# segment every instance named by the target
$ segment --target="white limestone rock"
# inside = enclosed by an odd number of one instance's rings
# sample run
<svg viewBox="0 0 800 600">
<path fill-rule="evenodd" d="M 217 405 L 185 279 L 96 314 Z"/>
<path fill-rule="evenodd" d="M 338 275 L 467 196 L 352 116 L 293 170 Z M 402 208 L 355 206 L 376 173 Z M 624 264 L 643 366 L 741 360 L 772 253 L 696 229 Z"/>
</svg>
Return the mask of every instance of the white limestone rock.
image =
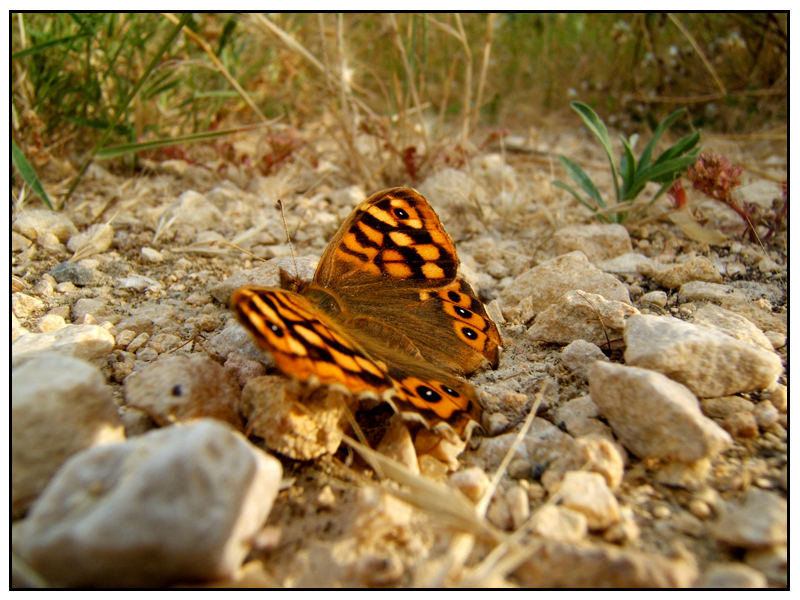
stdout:
<svg viewBox="0 0 800 600">
<path fill-rule="evenodd" d="M 518 316 L 523 307 L 533 317 L 558 299 L 566 292 L 577 289 L 600 295 L 609 300 L 630 303 L 628 288 L 616 278 L 602 271 L 590 263 L 583 252 L 575 251 L 547 261 L 520 274 L 501 294 L 503 309 L 507 316 Z"/>
<path fill-rule="evenodd" d="M 527 332 L 528 337 L 535 341 L 542 341 L 550 343 L 565 344 L 581 339 L 597 345 L 618 345 L 621 340 L 627 317 L 640 312 L 627 302 L 608 300 L 600 295 L 580 290 L 571 290 L 545 309 L 538 313 L 534 322 Z"/>
<path fill-rule="evenodd" d="M 279 488 L 282 470 L 280 462 L 249 444 L 243 437 L 215 420 L 202 420 L 188 426 L 175 426 L 150 432 L 126 442 L 95 447 L 80 453 L 67 462 L 41 496 L 18 531 L 12 545 L 22 558 L 52 585 L 76 587 L 159 587 L 181 582 L 204 581 L 231 578 L 247 554 L 252 541 L 266 519 Z"/>
<path fill-rule="evenodd" d="M 12 515 L 21 517 L 65 461 L 71 456 L 92 446 L 124 439 L 124 432 L 108 387 L 100 371 L 94 366 L 79 359 L 52 353 L 43 353 L 32 358 L 12 370 L 11 379 L 11 491 Z"/>
<path fill-rule="evenodd" d="M 590 224 L 586 225 L 571 225 L 560 229 L 555 233 L 554 240 L 555 248 L 559 255 L 578 250 L 582 251 L 590 261 L 595 263 L 632 252 L 631 240 L 627 230 L 624 226 L 617 224 Z"/>
<path fill-rule="evenodd" d="M 655 457 L 689 462 L 714 456 L 731 445 L 732 440 L 726 432 L 701 412 L 698 400 L 688 388 L 654 371 L 598 361 L 590 369 L 589 380 L 591 397 L 622 443 L 626 448 L 641 458 Z"/>
<path fill-rule="evenodd" d="M 733 338 L 719 331 L 685 322 L 675 318 L 641 314 L 633 315 L 627 320 L 624 335 L 626 344 L 625 361 L 630 365 L 655 370 L 685 385 L 699 397 L 713 397 L 771 387 L 783 371 L 781 360 L 775 353 Z"/>
<path fill-rule="evenodd" d="M 99 325 L 68 325 L 49 333 L 32 333 L 23 336 L 14 341 L 11 347 L 12 357 L 16 360 L 26 355 L 31 355 L 35 353 L 51 351 L 85 360 L 104 359 L 113 349 L 115 345 L 114 336 L 106 329 Z"/>
</svg>

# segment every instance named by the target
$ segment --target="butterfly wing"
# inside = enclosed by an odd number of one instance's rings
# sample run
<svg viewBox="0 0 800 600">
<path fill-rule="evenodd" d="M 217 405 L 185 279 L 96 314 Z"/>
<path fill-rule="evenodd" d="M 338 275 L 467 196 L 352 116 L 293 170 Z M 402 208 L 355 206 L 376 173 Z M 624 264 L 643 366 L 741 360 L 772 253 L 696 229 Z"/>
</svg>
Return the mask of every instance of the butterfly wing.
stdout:
<svg viewBox="0 0 800 600">
<path fill-rule="evenodd" d="M 296 285 L 296 292 L 252 286 L 238 289 L 231 298 L 235 312 L 262 348 L 271 352 L 280 370 L 302 381 L 341 387 L 356 395 L 377 396 L 392 403 L 396 410 L 408 418 L 422 420 L 429 428 L 444 432 L 451 429 L 462 436 L 481 417 L 474 387 L 462 378 L 486 362 L 497 367 L 500 335 L 471 287 L 457 275 L 459 264 L 454 244 L 425 198 L 410 188 L 393 188 L 375 194 L 358 206 L 338 231 L 324 253 L 312 283 Z"/>
<path fill-rule="evenodd" d="M 236 290 L 231 299 L 231 304 L 240 321 L 249 331 L 258 345 L 272 354 L 276 364 L 283 372 L 305 382 L 326 385 L 340 385 L 353 394 L 369 393 L 379 396 L 395 389 L 395 382 L 388 376 L 385 364 L 374 360 L 365 354 L 352 339 L 302 295 L 286 290 L 256 286 L 246 286 Z"/>
<path fill-rule="evenodd" d="M 418 192 L 409 188 L 392 188 L 375 194 L 361 204 L 341 227 L 324 253 L 314 278 L 315 285 L 336 292 L 341 302 L 353 315 L 365 315 L 395 324 L 401 328 L 428 361 L 461 374 L 471 373 L 486 361 L 496 368 L 501 340 L 498 331 L 470 286 L 457 276 L 459 262 L 454 245 L 431 206 Z"/>
<path fill-rule="evenodd" d="M 420 355 L 414 355 L 408 347 L 403 351 L 391 345 L 401 339 L 401 335 L 375 335 L 377 326 L 386 334 L 391 333 L 391 326 L 382 322 L 366 323 L 366 317 L 360 317 L 362 327 L 349 332 L 347 314 L 329 304 L 337 300 L 322 289 L 310 290 L 308 297 L 294 292 L 274 288 L 247 286 L 237 290 L 232 297 L 231 303 L 238 317 L 260 346 L 272 354 L 277 366 L 285 373 L 305 382 L 342 388 L 358 396 L 378 397 L 391 403 L 395 410 L 407 418 L 418 420 L 435 430 L 446 432 L 451 429 L 460 436 L 469 431 L 469 425 L 479 419 L 480 409 L 472 386 L 459 377 L 431 366 Z M 390 363 L 372 357 L 390 354 Z"/>
</svg>

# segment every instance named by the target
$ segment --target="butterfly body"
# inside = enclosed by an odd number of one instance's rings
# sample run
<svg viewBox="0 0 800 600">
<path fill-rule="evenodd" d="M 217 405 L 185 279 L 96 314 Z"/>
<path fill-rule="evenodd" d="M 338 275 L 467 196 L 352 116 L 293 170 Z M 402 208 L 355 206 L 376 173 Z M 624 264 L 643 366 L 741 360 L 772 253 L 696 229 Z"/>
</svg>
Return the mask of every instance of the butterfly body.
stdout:
<svg viewBox="0 0 800 600">
<path fill-rule="evenodd" d="M 393 188 L 377 193 L 359 205 L 340 228 L 323 255 L 312 282 L 293 282 L 288 289 L 247 286 L 235 291 L 230 304 L 260 346 L 271 353 L 281 371 L 303 382 L 339 387 L 355 395 L 384 399 L 405 417 L 419 420 L 436 431 L 464 434 L 481 415 L 474 388 L 463 377 L 486 363 L 497 367 L 500 342 L 499 332 L 469 285 L 457 276 L 458 260 L 454 245 L 431 207 L 419 193 L 408 188 Z"/>
</svg>

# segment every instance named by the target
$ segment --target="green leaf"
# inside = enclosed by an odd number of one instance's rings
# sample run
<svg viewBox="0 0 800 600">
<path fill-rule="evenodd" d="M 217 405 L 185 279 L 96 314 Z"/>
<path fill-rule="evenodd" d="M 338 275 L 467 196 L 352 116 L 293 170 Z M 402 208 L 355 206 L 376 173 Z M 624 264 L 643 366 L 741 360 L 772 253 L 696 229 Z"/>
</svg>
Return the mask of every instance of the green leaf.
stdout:
<svg viewBox="0 0 800 600">
<path fill-rule="evenodd" d="M 575 182 L 586 192 L 588 196 L 596 202 L 598 207 L 605 208 L 606 206 L 599 191 L 591 179 L 580 166 L 565 156 L 559 155 L 559 160 Z"/>
<path fill-rule="evenodd" d="M 571 194 L 582 204 L 594 213 L 601 220 L 605 222 L 609 222 L 609 219 L 604 215 L 599 215 L 597 206 L 592 204 L 580 196 L 572 187 L 561 181 L 557 180 L 552 184 L 567 191 Z"/>
<path fill-rule="evenodd" d="M 90 36 L 87 32 L 48 41 L 26 49 L 12 55 L 11 59 L 15 60 L 44 51 L 55 46 L 68 44 L 75 40 Z"/>
<path fill-rule="evenodd" d="M 53 210 L 53 206 L 48 196 L 41 183 L 35 170 L 16 143 L 12 139 L 12 161 L 16 166 L 27 185 L 43 200 L 47 207 Z"/>
<path fill-rule="evenodd" d="M 622 182 L 621 196 L 623 200 L 627 199 L 628 191 L 632 185 L 636 169 L 636 160 L 633 154 L 631 142 L 621 135 L 621 141 L 623 145 L 623 154 L 620 163 L 620 171 Z"/>
<path fill-rule="evenodd" d="M 619 202 L 620 194 L 618 179 L 618 175 L 610 140 L 606 126 L 592 108 L 585 104 L 580 102 L 571 102 L 571 108 L 578 113 L 586 125 L 599 139 L 607 155 L 612 172 L 612 177 L 617 198 Z"/>
<path fill-rule="evenodd" d="M 695 162 L 697 156 L 693 155 L 669 159 L 652 165 L 637 174 L 637 180 L 648 181 L 654 181 L 660 183 L 664 183 L 677 177 L 683 169 Z"/>
<path fill-rule="evenodd" d="M 700 132 L 695 132 L 682 138 L 672 146 L 663 152 L 653 164 L 657 164 L 663 160 L 669 159 L 673 157 L 681 155 L 690 150 L 699 142 L 700 136 Z"/>
<path fill-rule="evenodd" d="M 645 168 L 649 165 L 653 150 L 658 141 L 664 133 L 672 124 L 676 119 L 686 112 L 686 108 L 681 108 L 670 114 L 665 120 L 660 123 L 654 132 L 652 137 L 645 148 L 640 158 L 639 165 L 640 170 Z"/>
</svg>

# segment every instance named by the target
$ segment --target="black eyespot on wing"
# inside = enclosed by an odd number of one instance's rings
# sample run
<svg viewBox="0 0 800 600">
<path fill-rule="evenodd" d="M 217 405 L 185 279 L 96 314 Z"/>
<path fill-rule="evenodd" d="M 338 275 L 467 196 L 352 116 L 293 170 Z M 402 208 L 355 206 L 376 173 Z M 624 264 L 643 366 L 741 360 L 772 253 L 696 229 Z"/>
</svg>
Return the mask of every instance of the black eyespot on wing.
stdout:
<svg viewBox="0 0 800 600">
<path fill-rule="evenodd" d="M 457 314 L 463 318 L 468 319 L 472 317 L 473 313 L 459 306 L 454 306 L 454 309 Z"/>
<path fill-rule="evenodd" d="M 280 327 L 273 323 L 269 323 L 268 326 L 271 331 L 278 337 L 283 337 L 284 335 L 284 331 Z"/>
<path fill-rule="evenodd" d="M 404 209 L 400 208 L 395 208 L 393 211 L 396 218 L 400 220 L 405 220 L 409 218 L 409 215 Z"/>
<path fill-rule="evenodd" d="M 416 388 L 417 394 L 424 400 L 427 402 L 434 403 L 439 402 L 442 398 L 442 396 L 430 388 L 426 386 L 421 385 Z"/>
<path fill-rule="evenodd" d="M 478 334 L 472 329 L 468 327 L 463 327 L 461 331 L 466 338 L 471 340 L 475 340 L 478 338 Z"/>
<path fill-rule="evenodd" d="M 455 390 L 443 384 L 442 383 L 441 387 L 447 394 L 451 396 L 456 398 L 460 397 L 460 394 Z"/>
<path fill-rule="evenodd" d="M 447 294 L 449 298 L 452 302 L 457 303 L 460 301 L 460 296 L 457 292 L 450 290 L 452 291 L 447 292 Z"/>
</svg>

